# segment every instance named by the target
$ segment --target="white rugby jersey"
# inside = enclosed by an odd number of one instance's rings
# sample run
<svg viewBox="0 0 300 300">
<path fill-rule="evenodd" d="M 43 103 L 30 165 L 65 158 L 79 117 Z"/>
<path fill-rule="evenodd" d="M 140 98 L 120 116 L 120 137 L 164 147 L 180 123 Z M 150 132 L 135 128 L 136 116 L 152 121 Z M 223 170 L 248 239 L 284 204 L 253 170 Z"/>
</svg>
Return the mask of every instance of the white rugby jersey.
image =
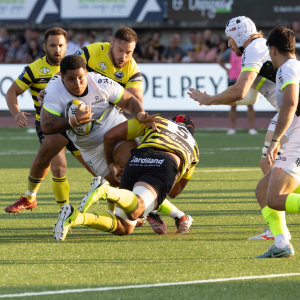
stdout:
<svg viewBox="0 0 300 300">
<path fill-rule="evenodd" d="M 247 46 L 242 55 L 241 72 L 246 71 L 252 71 L 258 74 L 254 82 L 256 88 L 270 103 L 276 110 L 278 110 L 276 98 L 276 86 L 275 82 L 276 72 L 273 67 L 266 42 L 265 38 L 256 38 Z"/>
<path fill-rule="evenodd" d="M 300 81 L 300 63 L 298 60 L 294 59 L 289 59 L 279 68 L 276 77 L 276 94 L 279 110 L 282 105 L 282 92 L 285 87 L 290 84 L 297 84 L 299 87 Z"/>
<path fill-rule="evenodd" d="M 93 128 L 87 135 L 81 136 L 75 134 L 71 129 L 67 131 L 68 136 L 79 149 L 87 150 L 93 148 L 94 145 L 102 142 L 106 132 L 113 127 L 127 120 L 121 112 L 114 106 L 122 97 L 124 90 L 120 85 L 111 79 L 96 73 L 87 73 L 88 91 L 86 96 L 81 97 L 75 96 L 68 92 L 63 83 L 61 77 L 56 75 L 51 79 L 46 88 L 43 108 L 53 114 L 60 116 L 65 117 L 65 110 L 69 101 L 77 99 L 89 106 L 94 114 L 92 118 L 96 120 Z"/>
</svg>

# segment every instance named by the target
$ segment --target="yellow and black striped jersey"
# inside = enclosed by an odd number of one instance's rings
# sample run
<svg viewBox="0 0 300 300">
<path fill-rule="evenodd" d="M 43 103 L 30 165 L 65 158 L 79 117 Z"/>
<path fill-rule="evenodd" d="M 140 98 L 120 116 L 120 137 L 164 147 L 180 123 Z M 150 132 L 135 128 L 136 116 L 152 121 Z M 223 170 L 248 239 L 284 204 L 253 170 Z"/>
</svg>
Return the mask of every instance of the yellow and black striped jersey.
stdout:
<svg viewBox="0 0 300 300">
<path fill-rule="evenodd" d="M 185 126 L 167 119 L 157 117 L 162 120 L 162 123 L 156 123 L 159 130 L 158 132 L 147 126 L 141 123 L 136 119 L 128 120 L 127 140 L 131 140 L 139 136 L 143 136 L 141 143 L 137 148 L 152 147 L 164 150 L 165 151 L 177 154 L 181 158 L 182 166 L 178 180 L 178 181 L 182 178 L 187 179 L 191 178 L 196 165 L 199 161 L 199 151 L 197 143 Z"/>
<path fill-rule="evenodd" d="M 36 111 L 36 117 L 37 121 L 40 121 L 40 112 L 41 108 L 37 98 L 38 93 L 42 90 L 45 89 L 48 83 L 53 76 L 60 71 L 60 66 L 54 66 L 50 65 L 47 61 L 46 56 L 44 56 L 24 68 L 23 72 L 20 75 L 15 81 L 18 86 L 25 92 L 29 87 L 34 102 L 34 106 Z"/>
<path fill-rule="evenodd" d="M 82 56 L 86 63 L 88 72 L 92 72 L 101 74 L 112 79 L 120 84 L 124 89 L 131 88 L 135 88 L 143 91 L 142 76 L 138 67 L 134 59 L 132 57 L 130 60 L 124 67 L 120 68 L 115 67 L 111 61 L 109 57 L 109 51 L 110 43 L 94 43 L 78 50 L 76 53 Z"/>
</svg>

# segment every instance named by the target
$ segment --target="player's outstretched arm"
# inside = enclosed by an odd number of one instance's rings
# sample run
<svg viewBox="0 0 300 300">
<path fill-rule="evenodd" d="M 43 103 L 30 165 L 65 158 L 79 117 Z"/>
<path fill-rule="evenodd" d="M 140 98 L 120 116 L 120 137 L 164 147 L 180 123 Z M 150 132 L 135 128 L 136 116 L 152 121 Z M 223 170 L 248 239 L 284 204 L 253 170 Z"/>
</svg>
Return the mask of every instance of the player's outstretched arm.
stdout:
<svg viewBox="0 0 300 300">
<path fill-rule="evenodd" d="M 92 117 L 93 115 L 90 107 L 86 105 L 85 109 L 81 103 L 76 112 L 75 116 L 68 118 L 62 117 L 52 113 L 43 106 L 41 113 L 41 127 L 44 134 L 47 135 L 61 133 L 78 125 L 93 121 Z"/>
<path fill-rule="evenodd" d="M 143 101 L 143 91 L 140 90 L 136 88 L 127 88 L 126 91 L 127 91 L 137 98 L 140 102 L 141 104 Z"/>
<path fill-rule="evenodd" d="M 188 94 L 193 100 L 197 101 L 201 105 L 235 105 L 237 100 L 238 101 L 244 98 L 250 89 L 254 81 L 257 76 L 257 73 L 252 71 L 243 71 L 240 75 L 236 83 L 228 88 L 220 94 L 214 95 L 210 95 L 205 92 L 197 91 L 190 87 Z"/>
<path fill-rule="evenodd" d="M 13 82 L 6 94 L 5 97 L 7 104 L 8 107 L 18 126 L 21 127 L 27 126 L 27 116 L 31 115 L 30 113 L 24 112 L 19 109 L 17 97 L 25 92 L 18 86 L 16 82 Z"/>
</svg>

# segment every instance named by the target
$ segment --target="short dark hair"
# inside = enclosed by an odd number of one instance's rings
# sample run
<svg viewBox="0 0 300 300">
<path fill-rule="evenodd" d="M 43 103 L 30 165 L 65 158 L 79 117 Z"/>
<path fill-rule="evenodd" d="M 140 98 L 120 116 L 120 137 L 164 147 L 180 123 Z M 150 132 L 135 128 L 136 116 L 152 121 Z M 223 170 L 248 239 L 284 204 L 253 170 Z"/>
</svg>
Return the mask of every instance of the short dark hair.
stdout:
<svg viewBox="0 0 300 300">
<path fill-rule="evenodd" d="M 67 35 L 66 31 L 61 28 L 57 27 L 53 27 L 55 28 L 48 29 L 45 33 L 44 38 L 44 42 L 46 45 L 48 37 L 51 35 L 58 36 L 58 35 L 62 35 L 64 36 L 66 41 L 67 41 Z"/>
<path fill-rule="evenodd" d="M 123 40 L 130 43 L 133 42 L 137 43 L 137 35 L 135 31 L 128 27 L 120 27 L 116 32 L 114 38 L 115 36 L 115 40 Z"/>
<path fill-rule="evenodd" d="M 275 47 L 278 49 L 279 53 L 284 54 L 287 52 L 291 53 L 295 53 L 295 45 L 296 41 L 294 32 L 290 29 L 283 26 L 276 26 L 271 32 L 267 40 L 266 44 L 271 47 Z"/>
<path fill-rule="evenodd" d="M 194 132 L 195 128 L 193 120 L 187 116 L 183 115 L 178 115 L 174 117 L 171 120 L 177 123 L 179 123 L 185 125 L 188 131 L 193 135 L 194 135 Z"/>
<path fill-rule="evenodd" d="M 69 55 L 65 57 L 61 60 L 60 67 L 60 71 L 62 75 L 65 75 L 67 72 L 67 70 L 76 70 L 82 68 L 85 70 L 86 70 L 86 64 L 83 58 L 79 55 L 73 54 L 74 55 Z"/>
</svg>

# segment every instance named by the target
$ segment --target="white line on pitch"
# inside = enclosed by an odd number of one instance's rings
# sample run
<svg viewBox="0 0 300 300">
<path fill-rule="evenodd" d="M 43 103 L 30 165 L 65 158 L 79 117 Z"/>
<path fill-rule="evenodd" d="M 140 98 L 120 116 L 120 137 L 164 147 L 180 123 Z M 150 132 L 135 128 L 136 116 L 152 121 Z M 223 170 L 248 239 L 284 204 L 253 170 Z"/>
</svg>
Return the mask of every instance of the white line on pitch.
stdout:
<svg viewBox="0 0 300 300">
<path fill-rule="evenodd" d="M 255 276 L 236 277 L 228 278 L 213 279 L 203 280 L 191 281 L 181 282 L 161 283 L 155 284 L 133 285 L 128 286 L 110 287 L 106 287 L 92 288 L 67 290 L 49 291 L 32 293 L 12 294 L 0 295 L 0 298 L 27 297 L 29 296 L 50 295 L 61 294 L 76 293 L 87 292 L 104 291 L 113 290 L 136 289 L 144 288 L 161 287 L 165 286 L 188 285 L 192 284 L 211 283 L 218 282 L 237 281 L 242 280 L 261 279 L 268 278 L 283 277 L 296 276 L 300 276 L 300 273 L 289 273 L 287 274 L 275 274 Z"/>
<path fill-rule="evenodd" d="M 226 148 L 199 148 L 199 151 L 201 155 L 202 151 L 233 151 L 237 150 L 235 151 L 248 150 L 258 150 L 262 148 L 263 147 L 230 147 Z"/>
<path fill-rule="evenodd" d="M 250 168 L 248 169 L 231 169 L 215 170 L 198 170 L 200 169 L 193 171 L 196 172 L 202 172 L 200 173 L 207 172 L 236 172 L 251 171 L 258 171 L 262 169 L 258 168 Z"/>
</svg>

